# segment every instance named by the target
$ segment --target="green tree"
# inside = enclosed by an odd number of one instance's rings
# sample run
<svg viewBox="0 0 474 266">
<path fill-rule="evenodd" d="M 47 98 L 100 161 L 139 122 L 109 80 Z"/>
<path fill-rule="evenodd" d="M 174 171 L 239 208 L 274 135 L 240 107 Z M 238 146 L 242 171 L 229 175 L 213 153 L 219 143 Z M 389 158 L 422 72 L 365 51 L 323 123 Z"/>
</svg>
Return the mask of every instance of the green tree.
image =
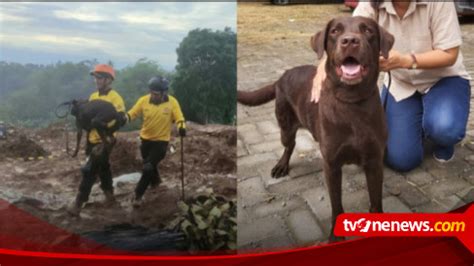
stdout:
<svg viewBox="0 0 474 266">
<path fill-rule="evenodd" d="M 197 29 L 190 31 L 177 48 L 178 63 L 174 77 L 171 84 L 172 89 L 180 103 L 187 120 L 203 123 L 217 123 L 230 124 L 235 123 L 236 113 L 236 34 L 228 27 L 223 31 L 213 31 L 209 29 Z"/>
<path fill-rule="evenodd" d="M 0 62 L 0 73 L 1 77 L 0 90 L 0 120 L 34 127 L 46 125 L 58 119 L 54 113 L 57 104 L 74 99 L 88 99 L 91 93 L 95 91 L 94 83 L 89 73 L 98 62 L 94 60 L 88 60 L 77 63 L 65 62 L 48 65 L 35 65 L 31 64 L 23 65 L 15 63 Z M 133 65 L 117 71 L 117 77 L 112 85 L 122 96 L 129 110 L 139 97 L 148 93 L 147 82 L 152 76 L 161 75 L 170 78 L 170 73 L 165 72 L 158 63 L 144 58 L 139 60 Z M 138 123 L 126 127 L 130 129 L 138 129 Z"/>
<path fill-rule="evenodd" d="M 54 112 L 55 108 L 59 103 L 76 98 L 85 98 L 93 85 L 92 81 L 88 74 L 90 68 L 87 64 L 82 62 L 77 64 L 71 63 L 59 63 L 53 65 L 41 66 L 26 65 L 30 71 L 26 75 L 18 76 L 12 75 L 8 77 L 9 81 L 9 86 L 16 85 L 10 89 L 5 97 L 0 97 L 0 119 L 10 122 L 22 124 L 26 126 L 40 126 L 52 121 L 55 119 Z M 13 65 L 15 70 L 19 66 Z M 17 79 L 22 79 L 21 83 Z"/>
</svg>

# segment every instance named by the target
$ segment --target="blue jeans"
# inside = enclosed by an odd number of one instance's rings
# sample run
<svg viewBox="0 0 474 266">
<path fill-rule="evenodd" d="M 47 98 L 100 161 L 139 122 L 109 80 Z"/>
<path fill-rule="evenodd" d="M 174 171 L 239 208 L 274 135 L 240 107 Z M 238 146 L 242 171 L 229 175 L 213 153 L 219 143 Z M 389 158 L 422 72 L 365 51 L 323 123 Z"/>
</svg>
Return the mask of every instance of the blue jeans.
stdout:
<svg viewBox="0 0 474 266">
<path fill-rule="evenodd" d="M 413 169 L 420 165 L 423 159 L 423 137 L 430 140 L 435 144 L 433 154 L 438 158 L 447 160 L 454 155 L 454 145 L 464 138 L 469 113 L 471 89 L 468 80 L 460 77 L 448 77 L 440 80 L 425 94 L 416 93 L 409 98 L 396 102 L 392 95 L 388 95 L 386 107 L 386 118 L 389 133 L 385 161 L 390 168 L 401 172 L 405 172 Z M 383 103 L 387 94 L 387 90 L 384 85 L 381 97 Z"/>
</svg>

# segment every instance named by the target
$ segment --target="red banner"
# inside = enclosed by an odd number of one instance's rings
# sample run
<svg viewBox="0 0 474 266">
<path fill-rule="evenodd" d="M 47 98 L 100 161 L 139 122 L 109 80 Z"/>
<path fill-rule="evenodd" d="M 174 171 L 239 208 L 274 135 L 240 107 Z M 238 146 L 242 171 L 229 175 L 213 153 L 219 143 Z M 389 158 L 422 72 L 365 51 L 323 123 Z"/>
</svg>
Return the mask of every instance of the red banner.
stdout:
<svg viewBox="0 0 474 266">
<path fill-rule="evenodd" d="M 0 265 L 45 265 L 49 266 L 62 265 L 99 265 L 103 266 L 138 265 L 209 265 L 245 265 L 272 266 L 276 264 L 299 265 L 338 265 L 342 264 L 359 265 L 398 265 L 408 262 L 423 265 L 472 265 L 474 261 L 473 254 L 455 238 L 457 237 L 465 241 L 470 239 L 462 233 L 470 234 L 472 241 L 472 213 L 474 205 L 466 213 L 448 214 L 427 214 L 413 220 L 421 222 L 428 221 L 435 229 L 433 222 L 447 222 L 464 221 L 465 225 L 463 232 L 439 232 L 427 231 L 431 237 L 369 237 L 332 244 L 328 244 L 303 248 L 296 248 L 271 252 L 260 250 L 246 251 L 254 254 L 246 254 L 211 256 L 204 254 L 199 256 L 187 254 L 153 253 L 137 253 L 115 250 L 56 227 L 13 206 L 4 201 L 0 201 Z M 346 221 L 346 227 L 357 228 L 364 223 L 354 224 L 362 218 L 367 219 L 372 219 L 371 213 L 346 219 L 355 223 L 351 224 Z M 392 221 L 386 218 L 396 214 L 379 214 L 381 218 L 372 221 Z M 448 230 L 448 225 L 441 224 L 438 228 Z M 411 220 L 398 219 L 392 220 L 400 222 Z M 404 232 L 401 236 L 415 235 Z M 343 220 L 339 226 L 344 226 Z M 344 214 L 340 219 L 344 219 Z"/>
<path fill-rule="evenodd" d="M 378 214 L 372 213 L 362 213 L 358 214 L 350 213 L 339 215 L 336 220 L 335 235 L 340 236 L 418 236 L 436 236 L 441 237 L 450 236 L 457 237 L 474 254 L 474 204 L 466 212 L 462 213 L 433 214 L 389 213 Z"/>
</svg>

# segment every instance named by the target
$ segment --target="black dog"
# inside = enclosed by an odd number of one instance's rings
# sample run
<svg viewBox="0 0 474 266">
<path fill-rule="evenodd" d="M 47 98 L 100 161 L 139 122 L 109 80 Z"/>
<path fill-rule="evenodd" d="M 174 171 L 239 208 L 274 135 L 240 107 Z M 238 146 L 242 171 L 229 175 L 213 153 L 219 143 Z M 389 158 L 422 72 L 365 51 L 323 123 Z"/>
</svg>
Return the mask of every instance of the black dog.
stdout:
<svg viewBox="0 0 474 266">
<path fill-rule="evenodd" d="M 76 148 L 72 156 L 73 157 L 77 156 L 82 136 L 82 130 L 85 130 L 89 134 L 92 129 L 96 129 L 106 150 L 110 150 L 116 140 L 112 134 L 125 124 L 125 115 L 121 112 L 117 112 L 114 106 L 109 102 L 101 100 L 94 100 L 90 101 L 84 100 L 73 100 L 71 103 L 72 106 L 70 114 L 76 117 L 77 136 Z"/>
<path fill-rule="evenodd" d="M 247 105 L 258 105 L 276 99 L 276 117 L 281 130 L 281 140 L 285 148 L 284 154 L 272 170 L 272 177 L 277 178 L 289 173 L 289 161 L 295 145 L 296 131 L 302 127 L 308 129 L 319 143 L 324 162 L 324 171 L 332 208 L 332 219 L 333 229 L 337 216 L 343 212 L 341 187 L 342 173 L 341 169 L 344 164 L 357 164 L 363 167 L 366 175 L 370 201 L 370 212 L 382 212 L 383 159 L 387 136 L 386 124 L 377 86 L 377 79 L 379 75 L 379 56 L 383 55 L 386 59 L 394 41 L 393 36 L 379 26 L 374 20 L 361 17 L 345 17 L 331 20 L 324 30 L 316 34 L 311 41 L 312 47 L 320 59 L 325 51 L 328 55 L 325 67 L 327 75 L 318 105 L 310 101 L 313 79 L 316 73 L 316 66 L 302 66 L 286 71 L 279 80 L 258 90 L 249 92 L 238 91 L 238 102 Z M 338 240 L 331 229 L 330 240 Z"/>
</svg>

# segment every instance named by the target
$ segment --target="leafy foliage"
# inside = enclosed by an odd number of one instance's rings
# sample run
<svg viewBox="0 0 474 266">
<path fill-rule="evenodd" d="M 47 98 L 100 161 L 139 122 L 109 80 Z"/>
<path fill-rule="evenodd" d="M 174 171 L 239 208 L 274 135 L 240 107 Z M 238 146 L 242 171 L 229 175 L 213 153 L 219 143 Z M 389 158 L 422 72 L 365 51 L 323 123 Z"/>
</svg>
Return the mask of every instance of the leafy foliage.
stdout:
<svg viewBox="0 0 474 266">
<path fill-rule="evenodd" d="M 236 34 L 227 28 L 223 31 L 212 31 L 208 29 L 196 29 L 189 32 L 177 49 L 178 59 L 177 71 L 171 85 L 176 95 L 182 106 L 183 111 L 187 119 L 202 123 L 219 123 L 228 124 L 235 123 L 236 105 Z"/>
<path fill-rule="evenodd" d="M 59 63 L 47 66 L 27 65 L 22 68 L 17 64 L 0 63 L 0 73 L 7 75 L 2 77 L 2 95 L 0 98 L 0 119 L 10 122 L 14 122 L 30 126 L 41 126 L 47 121 L 51 121 L 55 119 L 54 112 L 54 107 L 64 101 L 76 98 L 87 98 L 88 94 L 92 91 L 93 85 L 91 78 L 89 76 L 89 71 L 95 62 L 91 61 L 85 61 L 77 64 L 69 63 Z"/>
<path fill-rule="evenodd" d="M 190 251 L 236 250 L 237 227 L 236 216 L 236 205 L 235 200 L 230 201 L 220 196 L 215 195 L 211 190 L 205 195 L 201 195 L 194 198 L 187 203 L 180 201 L 178 204 L 181 210 L 181 216 L 176 219 L 180 230 L 186 235 Z"/>
</svg>

